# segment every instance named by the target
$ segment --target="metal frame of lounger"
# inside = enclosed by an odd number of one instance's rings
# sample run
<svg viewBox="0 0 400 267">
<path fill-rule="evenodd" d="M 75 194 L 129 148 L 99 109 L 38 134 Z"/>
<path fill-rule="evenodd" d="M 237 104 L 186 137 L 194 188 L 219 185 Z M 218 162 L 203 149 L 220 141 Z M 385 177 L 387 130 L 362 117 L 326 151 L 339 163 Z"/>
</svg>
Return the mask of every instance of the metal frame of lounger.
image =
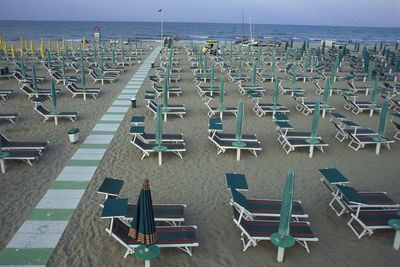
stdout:
<svg viewBox="0 0 400 267">
<path fill-rule="evenodd" d="M 270 240 L 272 234 L 278 232 L 280 220 L 247 220 L 240 216 L 237 211 L 234 207 L 232 207 L 233 213 L 233 221 L 236 225 L 241 231 L 241 238 L 243 246 L 243 251 L 246 251 L 252 244 L 254 248 L 259 241 L 266 240 Z M 300 221 L 290 222 L 290 234 L 295 240 L 297 242 L 306 249 L 309 254 L 310 250 L 307 242 L 315 241 L 319 240 L 312 232 L 309 226 L 309 222 Z M 253 224 L 255 228 L 256 227 L 264 227 L 268 229 L 262 231 L 258 231 L 258 235 L 254 228 L 252 232 L 250 228 Z"/>
<path fill-rule="evenodd" d="M 229 73 L 228 76 L 229 81 L 233 83 L 234 82 L 238 83 L 240 85 L 242 81 L 244 81 L 248 82 L 250 78 L 248 75 L 240 73 L 234 74 Z"/>
<path fill-rule="evenodd" d="M 213 94 L 219 95 L 219 86 L 213 86 L 212 88 L 209 86 L 200 86 L 200 84 L 195 84 L 197 88 L 197 92 L 201 98 L 201 96 L 203 96 L 208 93 Z M 225 91 L 224 92 L 225 94 Z"/>
<path fill-rule="evenodd" d="M 169 98 L 171 94 L 174 95 L 180 96 L 181 93 L 182 95 L 182 91 L 180 86 L 176 86 L 178 87 L 169 87 L 168 92 L 168 93 L 167 97 Z M 156 93 L 156 97 L 158 97 L 162 96 L 163 92 L 163 88 L 160 86 L 159 86 L 154 82 L 153 81 L 152 87 L 155 91 Z"/>
<path fill-rule="evenodd" d="M 28 165 L 33 166 L 33 163 L 30 161 L 37 160 L 40 155 L 41 157 L 42 152 L 39 150 L 6 150 L 5 152 L 9 153 L 10 154 L 6 157 L 2 159 L 7 160 L 21 160 L 28 164 Z"/>
<path fill-rule="evenodd" d="M 279 90 L 280 94 L 284 94 L 289 93 L 293 95 L 293 93 L 299 92 L 303 92 L 306 90 L 302 88 L 284 87 L 282 86 L 281 82 L 278 84 L 280 89 Z"/>
<path fill-rule="evenodd" d="M 116 77 L 106 76 L 101 77 L 94 71 L 90 71 L 89 74 L 90 78 L 91 76 L 94 81 L 92 82 L 95 83 L 99 81 L 101 81 L 103 85 L 104 83 L 104 81 L 109 81 L 107 82 L 113 83 L 115 81 Z"/>
<path fill-rule="evenodd" d="M 252 110 L 256 113 L 257 116 L 261 117 L 268 114 L 272 114 L 272 116 L 276 113 L 286 113 L 291 111 L 286 108 L 286 107 L 279 104 L 276 104 L 275 107 L 277 108 L 273 108 L 274 106 L 274 104 L 259 103 L 255 103 L 255 105 Z"/>
<path fill-rule="evenodd" d="M 170 75 L 169 78 L 169 82 L 174 82 L 178 83 L 181 79 L 179 75 Z M 157 72 L 155 73 L 157 77 L 158 77 L 160 81 L 164 81 L 164 79 L 166 76 L 166 75 L 159 72 Z"/>
<path fill-rule="evenodd" d="M 192 256 L 192 248 L 200 245 L 196 241 L 194 233 L 198 226 L 191 226 L 156 226 L 156 234 L 167 231 L 172 232 L 174 229 L 188 232 L 192 234 L 194 239 L 189 239 L 190 242 L 183 242 L 179 243 L 177 239 L 171 241 L 171 243 L 156 243 L 157 246 L 161 248 L 178 248 Z M 132 238 L 126 233 L 129 232 L 130 225 L 126 222 L 120 219 L 114 219 L 113 229 L 105 228 L 106 232 L 114 238 L 127 249 L 126 254 L 125 252 L 124 259 L 130 254 L 134 254 L 134 249 L 142 244 L 134 243 L 128 243 L 125 241 Z M 124 232 L 116 233 L 116 227 L 123 228 Z"/>
<path fill-rule="evenodd" d="M 152 153 L 156 151 L 153 150 L 153 147 L 157 146 L 159 144 L 153 143 L 146 143 L 140 136 L 136 135 L 131 142 L 133 144 L 141 150 L 143 154 L 141 158 L 142 161 L 146 156 L 149 157 L 151 152 Z M 167 148 L 168 149 L 163 152 L 172 152 L 179 156 L 182 160 L 182 152 L 186 152 L 185 143 L 170 143 L 164 142 L 160 144 L 163 146 L 166 146 Z"/>
<path fill-rule="evenodd" d="M 58 114 L 52 114 L 45 108 L 41 105 L 39 105 L 35 108 L 34 108 L 38 113 L 44 117 L 44 121 L 42 122 L 45 122 L 50 119 L 52 118 L 56 119 L 61 118 L 67 118 L 71 120 L 73 122 L 75 122 L 77 119 L 78 112 L 58 112 Z"/>
<path fill-rule="evenodd" d="M 240 84 L 238 85 L 239 89 L 239 93 L 242 95 L 248 94 L 251 91 L 258 93 L 262 95 L 264 95 L 264 94 L 267 90 L 265 89 L 261 86 L 255 86 L 247 85 L 249 86 L 244 86 Z"/>
<path fill-rule="evenodd" d="M 17 115 L 18 117 L 19 113 L 5 114 L 3 113 L 2 115 L 0 112 L 0 119 L 3 119 L 8 120 L 12 123 L 15 124 L 18 120 Z"/>
<path fill-rule="evenodd" d="M 135 136 L 140 136 L 144 142 L 155 142 L 156 140 L 155 134 L 150 134 L 145 132 L 143 126 L 143 132 L 136 132 L 132 129 L 134 129 L 137 127 L 142 127 L 140 126 L 132 126 L 130 131 L 129 134 L 131 134 Z M 162 137 L 162 141 L 165 142 L 183 143 L 184 142 L 183 135 L 182 133 L 178 134 L 164 134 L 163 132 Z"/>
<path fill-rule="evenodd" d="M 50 76 L 56 81 L 56 85 L 57 84 L 62 82 L 64 85 L 68 82 L 77 82 L 78 80 L 78 78 L 74 76 L 64 76 L 60 75 L 57 71 L 50 71 Z"/>
<path fill-rule="evenodd" d="M 66 85 L 67 90 L 72 94 L 72 98 L 74 98 L 77 96 L 84 96 L 85 94 L 89 96 L 91 96 L 95 99 L 97 98 L 100 92 L 100 88 L 98 88 L 98 90 L 93 89 L 95 88 L 82 89 L 84 88 L 78 88 L 75 83 L 71 83 Z"/>
<path fill-rule="evenodd" d="M 280 218 L 280 213 L 282 200 L 270 199 L 257 199 L 247 198 L 242 194 L 235 189 L 231 187 L 231 193 L 232 197 L 230 201 L 230 205 L 234 207 L 239 214 L 239 216 L 244 218 L 247 220 L 253 220 L 257 217 L 269 217 Z M 304 211 L 301 205 L 301 201 L 293 200 L 293 207 L 291 215 L 291 219 L 295 221 L 299 221 L 299 219 L 308 218 L 308 214 L 304 212 Z"/>
<path fill-rule="evenodd" d="M 220 131 L 212 130 L 211 129 L 209 136 L 212 138 L 214 135 L 223 141 L 231 141 L 233 142 L 237 140 L 235 137 L 235 134 L 227 133 L 221 133 Z M 259 142 L 255 134 L 243 134 L 242 137 L 243 140 L 250 142 Z"/>
<path fill-rule="evenodd" d="M 9 90 L 1 89 L 0 92 L 0 96 L 5 102 L 9 96 L 10 97 L 13 93 L 14 92 L 13 90 Z"/>
<path fill-rule="evenodd" d="M 301 112 L 305 115 L 308 116 L 309 114 L 313 114 L 313 113 L 315 109 L 315 102 L 304 102 L 304 100 L 302 97 L 301 100 L 296 101 L 297 104 L 296 109 L 297 110 Z M 330 106 L 326 104 L 321 104 L 320 107 L 320 112 L 322 112 L 322 118 L 324 118 L 326 113 L 327 112 L 331 112 L 335 110 L 335 108 Z"/>
<path fill-rule="evenodd" d="M 2 149 L 5 150 L 20 150 L 18 149 L 25 150 L 44 150 L 49 143 L 49 141 L 37 142 L 39 141 L 13 141 L 8 138 L 0 132 L 0 139 L 2 142 Z"/>
<path fill-rule="evenodd" d="M 323 90 L 319 84 L 319 79 L 317 82 L 313 82 L 313 83 L 317 88 L 318 89 L 314 92 L 319 95 L 320 95 L 324 93 L 324 88 Z M 334 88 L 330 88 L 329 95 L 330 97 L 334 93 L 338 94 L 342 92 L 342 89 L 336 88 L 332 87 Z"/>
<path fill-rule="evenodd" d="M 208 110 L 208 114 L 207 112 L 208 117 L 211 117 L 216 115 L 216 114 L 221 112 L 225 114 L 231 114 L 237 117 L 238 111 L 238 107 L 224 107 L 224 109 L 223 111 L 219 111 L 218 108 L 220 107 L 211 107 L 207 104 L 209 103 L 205 101 L 202 103 L 204 103 Z"/>
<path fill-rule="evenodd" d="M 50 89 L 36 89 L 32 88 L 29 84 L 25 84 L 20 87 L 20 88 L 24 93 L 28 95 L 28 99 L 39 96 L 45 96 L 51 99 L 51 96 L 52 94 Z M 58 95 L 61 91 L 60 89 L 55 89 L 56 95 Z"/>
<path fill-rule="evenodd" d="M 239 148 L 234 146 L 231 144 L 238 139 L 227 141 L 222 140 L 217 137 L 218 136 L 213 135 L 212 137 L 208 137 L 217 147 L 217 155 L 224 153 L 229 149 L 236 150 Z M 241 150 L 245 150 L 250 152 L 255 156 L 257 157 L 257 151 L 261 151 L 262 149 L 260 145 L 260 142 L 249 142 L 243 139 L 240 141 L 246 143 L 246 146 L 242 147 L 240 147 Z"/>
<path fill-rule="evenodd" d="M 392 121 L 392 122 L 396 128 L 396 132 L 394 136 L 395 139 L 400 140 L 400 124 L 394 121 Z"/>
<path fill-rule="evenodd" d="M 360 102 L 354 101 L 352 100 L 344 95 L 343 95 L 345 102 L 344 109 L 348 110 L 357 115 L 365 111 L 369 111 L 370 113 L 370 117 L 372 117 L 375 110 L 379 111 L 382 109 L 379 106 L 368 101 L 358 101 Z"/>
<path fill-rule="evenodd" d="M 382 145 L 386 146 L 387 149 L 390 150 L 390 143 L 394 143 L 394 141 L 384 137 L 385 141 L 377 141 L 373 138 L 382 137 L 378 134 L 360 134 L 356 133 L 356 134 L 352 133 L 348 133 L 348 137 L 349 136 L 351 140 L 348 146 L 356 151 L 357 151 L 361 148 L 363 148 L 367 145 L 373 144 L 372 145 L 377 145 L 377 154 L 379 154 L 379 152 L 378 145 L 379 147 Z"/>
<path fill-rule="evenodd" d="M 166 111 L 162 109 L 162 114 L 164 117 L 165 118 L 169 115 L 176 115 L 183 119 L 185 114 L 186 114 L 185 107 L 184 105 L 168 105 L 168 111 Z M 156 118 L 157 114 L 157 104 L 153 101 L 155 100 L 148 100 L 148 104 L 145 106 L 149 107 L 147 108 L 152 111 L 154 115 L 154 119 Z"/>
<path fill-rule="evenodd" d="M 348 83 L 349 87 L 350 87 L 353 92 L 353 93 L 364 92 L 365 92 L 366 97 L 367 96 L 369 92 L 373 90 L 373 87 L 356 87 L 353 82 L 353 81 L 349 82 Z M 364 79 L 364 83 L 366 78 L 366 76 Z"/>
<path fill-rule="evenodd" d="M 320 151 L 324 152 L 323 146 L 324 147 L 330 145 L 326 143 L 322 140 L 322 138 L 321 137 L 309 138 L 312 139 L 318 139 L 319 143 L 315 144 L 307 143 L 306 140 L 308 138 L 293 138 L 289 137 L 288 139 L 286 136 L 283 146 L 282 146 L 286 153 L 288 154 L 293 151 L 297 148 L 309 148 L 309 154 L 310 158 L 312 157 L 313 153 L 313 148 L 315 147 L 319 149 Z"/>
</svg>

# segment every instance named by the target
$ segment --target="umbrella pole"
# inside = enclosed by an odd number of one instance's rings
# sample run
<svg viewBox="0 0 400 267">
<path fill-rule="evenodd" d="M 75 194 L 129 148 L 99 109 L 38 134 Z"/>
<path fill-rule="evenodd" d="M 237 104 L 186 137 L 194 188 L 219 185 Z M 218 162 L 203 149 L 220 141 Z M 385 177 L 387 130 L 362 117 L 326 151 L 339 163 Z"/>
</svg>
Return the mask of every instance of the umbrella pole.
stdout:
<svg viewBox="0 0 400 267">
<path fill-rule="evenodd" d="M 313 156 L 314 145 L 311 144 L 309 152 L 309 158 L 312 158 Z"/>
<path fill-rule="evenodd" d="M 286 249 L 282 247 L 278 247 L 277 261 L 280 263 L 283 262 L 284 255 L 284 251 Z"/>
<path fill-rule="evenodd" d="M 220 118 L 222 122 L 223 116 L 223 111 L 220 111 Z"/>
<path fill-rule="evenodd" d="M 5 160 L 3 159 L 1 159 L 0 163 L 1 167 L 1 171 L 3 175 L 4 174 L 6 173 Z"/>
<path fill-rule="evenodd" d="M 150 267 L 150 261 L 149 260 L 145 260 L 145 267 Z M 146 253 L 149 252 L 149 249 L 147 245 L 146 244 L 145 251 Z M 159 152 L 160 154 L 162 153 L 160 152 Z"/>
<path fill-rule="evenodd" d="M 322 114 L 322 118 L 325 118 L 326 110 L 327 109 L 323 109 Z"/>
<path fill-rule="evenodd" d="M 379 155 L 380 151 L 381 144 L 379 141 L 376 145 L 376 155 Z"/>
<path fill-rule="evenodd" d="M 159 160 L 159 166 L 163 165 L 162 164 L 162 152 L 158 152 Z"/>
<path fill-rule="evenodd" d="M 86 93 L 84 91 L 84 101 L 86 101 Z"/>
<path fill-rule="evenodd" d="M 399 250 L 400 246 L 400 231 L 396 231 L 395 238 L 394 237 L 393 247 L 395 250 Z"/>
<path fill-rule="evenodd" d="M 55 124 L 57 127 L 58 123 L 58 118 L 59 117 L 55 116 Z"/>
<path fill-rule="evenodd" d="M 240 161 L 240 156 L 241 150 L 238 146 L 237 151 L 237 161 Z"/>
<path fill-rule="evenodd" d="M 164 116 L 164 120 L 166 123 L 167 119 L 167 113 L 165 111 Z"/>
</svg>

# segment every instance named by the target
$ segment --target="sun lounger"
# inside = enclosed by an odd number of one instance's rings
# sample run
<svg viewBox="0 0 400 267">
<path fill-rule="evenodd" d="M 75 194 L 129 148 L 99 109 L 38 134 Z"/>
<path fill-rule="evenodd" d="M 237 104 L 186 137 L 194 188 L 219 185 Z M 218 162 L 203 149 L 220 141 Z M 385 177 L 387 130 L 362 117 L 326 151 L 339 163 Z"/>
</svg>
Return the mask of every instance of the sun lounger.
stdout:
<svg viewBox="0 0 400 267">
<path fill-rule="evenodd" d="M 57 71 L 53 72 L 50 72 L 50 76 L 55 80 L 56 84 L 63 82 L 64 86 L 67 82 L 69 83 L 73 82 L 77 82 L 79 78 L 75 76 L 64 76 L 60 75 Z"/>
<path fill-rule="evenodd" d="M 0 97 L 5 101 L 12 95 L 14 91 L 12 90 L 0 89 Z"/>
<path fill-rule="evenodd" d="M 378 111 L 382 110 L 381 109 L 381 107 L 376 104 L 372 103 L 368 101 L 356 101 L 345 95 L 343 95 L 345 102 L 346 103 L 344 107 L 347 110 L 349 110 L 355 114 L 357 114 L 356 115 L 365 111 L 369 111 L 370 112 L 370 116 L 371 118 L 375 110 Z"/>
<path fill-rule="evenodd" d="M 219 86 L 212 86 L 214 87 L 208 86 L 201 86 L 198 84 L 196 84 L 197 88 L 197 93 L 198 91 L 199 96 L 204 96 L 206 94 L 214 95 L 219 95 Z"/>
<path fill-rule="evenodd" d="M 123 67 L 113 67 L 108 64 L 109 63 L 104 63 L 103 66 L 104 67 L 103 70 L 108 71 L 115 71 L 113 72 L 118 71 L 120 73 L 124 71 L 126 69 Z"/>
<path fill-rule="evenodd" d="M 323 94 L 325 90 L 324 88 L 323 90 L 319 84 L 319 82 L 314 82 L 314 84 L 317 88 L 316 92 L 315 93 L 319 95 Z M 329 90 L 330 88 L 329 94 L 330 96 L 334 93 L 338 94 L 342 92 L 342 89 L 340 88 L 330 87 Z"/>
<path fill-rule="evenodd" d="M 2 159 L 7 160 L 21 160 L 28 164 L 28 165 L 33 166 L 33 165 L 32 161 L 37 160 L 40 155 L 41 155 L 41 151 L 39 150 L 6 150 L 2 149 L 3 151 L 1 152 L 5 152 L 9 153 L 9 155 Z"/>
<path fill-rule="evenodd" d="M 239 214 L 236 209 L 232 206 L 233 214 L 233 221 L 238 227 L 241 231 L 241 238 L 243 245 L 243 251 L 245 251 L 251 246 L 256 246 L 259 241 L 271 239 L 271 235 L 278 232 L 279 224 L 279 220 L 247 220 L 242 217 L 239 221 Z M 309 226 L 309 222 L 290 222 L 290 234 L 295 240 L 297 242 L 305 248 L 308 253 L 310 252 L 307 242 L 318 241 L 318 239 L 312 232 Z"/>
<path fill-rule="evenodd" d="M 182 91 L 180 87 L 181 86 L 175 86 L 173 87 L 169 87 L 168 92 L 168 97 L 169 99 L 170 95 L 175 95 L 180 96 L 181 93 L 182 95 Z M 153 84 L 152 86 L 156 93 L 157 98 L 158 97 L 162 96 L 163 92 L 163 87 L 158 85 L 157 83 L 153 82 Z"/>
<path fill-rule="evenodd" d="M 368 95 L 369 92 L 373 90 L 373 87 L 371 86 L 365 86 L 363 87 L 359 86 L 355 86 L 353 82 L 353 81 L 349 82 L 348 83 L 348 84 L 353 92 L 353 93 L 357 93 L 362 92 L 366 94 L 364 95 Z"/>
<path fill-rule="evenodd" d="M 240 84 L 239 85 L 239 93 L 242 95 L 248 94 L 252 92 L 254 93 L 255 92 L 262 95 L 266 92 L 266 88 L 265 90 L 262 86 L 244 86 Z"/>
<path fill-rule="evenodd" d="M 357 151 L 361 148 L 363 148 L 367 145 L 376 145 L 376 154 L 379 154 L 379 149 L 381 145 L 384 145 L 389 151 L 390 149 L 390 143 L 394 143 L 394 141 L 389 139 L 385 137 L 380 136 L 376 133 L 372 134 L 360 134 L 349 132 L 348 135 L 349 136 L 351 140 L 348 146 L 356 151 Z"/>
<path fill-rule="evenodd" d="M 1 133 L 0 132 L 0 137 L 2 144 L 2 150 L 44 150 L 48 144 L 50 142 L 48 141 L 41 142 L 35 141 L 13 141 L 8 138 Z"/>
<path fill-rule="evenodd" d="M 44 122 L 50 119 L 54 119 L 53 118 L 56 120 L 59 118 L 66 118 L 70 119 L 74 123 L 77 119 L 78 112 L 58 112 L 55 114 L 53 114 L 44 107 L 42 105 L 38 105 L 35 109 L 38 113 L 44 117 Z"/>
<path fill-rule="evenodd" d="M 40 88 L 35 89 L 28 84 L 24 84 L 20 89 L 26 94 L 28 95 L 28 99 L 32 98 L 33 97 L 45 96 L 51 98 L 51 96 L 52 94 L 50 89 L 38 89 Z M 59 89 L 55 89 L 56 96 L 57 95 L 62 91 Z"/>
<path fill-rule="evenodd" d="M 207 107 L 208 111 L 207 115 L 210 117 L 214 116 L 218 113 L 229 114 L 233 114 L 231 115 L 237 116 L 238 111 L 238 107 L 224 107 L 223 111 L 219 110 L 219 107 L 213 107 L 209 106 L 207 102 L 204 102 L 205 106 Z"/>
<path fill-rule="evenodd" d="M 309 148 L 310 153 L 309 154 L 310 159 L 313 155 L 313 148 L 315 147 L 324 152 L 323 146 L 324 147 L 328 146 L 328 144 L 323 141 L 320 137 L 316 138 L 291 138 L 287 137 L 286 136 L 284 144 L 283 142 L 283 148 L 288 155 L 291 151 L 293 151 L 297 148 Z M 308 142 L 308 139 L 316 140 L 317 142 L 316 143 L 310 142 Z"/>
<path fill-rule="evenodd" d="M 100 92 L 100 88 L 88 88 L 82 89 L 84 88 L 80 88 L 75 84 L 77 83 L 69 83 L 66 87 L 71 94 L 72 94 L 72 98 L 76 97 L 77 96 L 82 96 L 86 94 L 87 96 L 91 96 L 96 99 L 98 96 Z"/>
<path fill-rule="evenodd" d="M 257 116 L 261 117 L 268 114 L 272 114 L 272 116 L 276 113 L 286 113 L 291 111 L 287 109 L 287 108 L 279 104 L 273 105 L 275 104 L 256 103 L 255 104 L 254 108 L 253 106 L 253 110 L 257 115 Z"/>
<path fill-rule="evenodd" d="M 20 115 L 17 113 L 0 113 L 0 119 L 3 120 L 8 120 L 13 123 L 13 124 L 17 122 L 18 118 L 16 118 Z"/>
<path fill-rule="evenodd" d="M 156 135 L 154 134 L 146 133 L 144 127 L 145 126 L 131 126 L 129 134 L 131 134 L 135 136 L 137 135 L 141 137 L 145 142 L 155 142 L 156 140 Z M 162 137 L 162 141 L 165 142 L 169 142 L 180 143 L 184 142 L 183 135 L 184 134 L 164 134 L 163 132 Z"/>
<path fill-rule="evenodd" d="M 179 75 L 170 75 L 169 78 L 170 82 L 179 82 L 181 79 Z M 165 74 L 157 73 L 156 74 L 157 78 L 158 77 L 160 81 L 164 81 L 164 79 L 166 76 Z"/>
<path fill-rule="evenodd" d="M 33 79 L 31 76 L 22 75 L 20 72 L 16 71 L 15 71 L 13 75 L 16 80 L 17 78 L 18 83 L 32 83 Z M 39 83 L 44 81 L 45 79 L 45 77 L 36 77 L 36 81 Z"/>
<path fill-rule="evenodd" d="M 156 233 L 157 241 L 156 245 L 161 248 L 170 248 L 175 247 L 180 249 L 184 251 L 190 255 L 192 255 L 192 248 L 199 245 L 196 239 L 195 232 L 197 228 L 196 226 L 156 226 Z M 134 254 L 134 249 L 140 245 L 129 235 L 130 225 L 126 222 L 120 219 L 115 218 L 112 225 L 112 229 L 106 229 L 106 232 L 113 236 L 118 242 L 124 246 L 127 250 L 124 256 L 125 259 L 128 254 Z"/>
<path fill-rule="evenodd" d="M 103 85 L 105 81 L 112 83 L 116 80 L 116 77 L 112 76 L 103 76 L 105 75 L 101 76 L 99 75 L 94 71 L 90 71 L 89 74 L 90 78 L 91 76 L 94 82 L 95 83 L 99 81 L 101 81 Z"/>
<path fill-rule="evenodd" d="M 266 199 L 255 199 L 247 198 L 242 194 L 232 187 L 231 190 L 232 198 L 230 202 L 231 206 L 235 207 L 235 208 L 239 214 L 239 222 L 241 216 L 247 220 L 253 220 L 258 217 L 264 217 L 279 218 L 281 208 L 282 200 Z M 292 206 L 292 212 L 291 216 L 293 221 L 298 221 L 303 218 L 307 218 L 309 216 L 304 211 L 301 205 L 301 201 L 293 201 Z"/>
<path fill-rule="evenodd" d="M 142 161 L 146 156 L 149 157 L 151 153 L 156 152 L 152 149 L 157 145 L 159 145 L 154 142 L 147 142 L 147 143 L 139 136 L 134 136 L 133 140 L 131 140 L 132 145 L 133 144 L 141 150 L 143 154 L 141 158 Z M 185 145 L 186 144 L 182 143 L 162 142 L 161 145 L 166 147 L 168 149 L 164 152 L 172 152 L 179 156 L 182 160 L 182 153 L 186 151 Z"/>
<path fill-rule="evenodd" d="M 168 115 L 176 115 L 183 119 L 184 115 L 186 114 L 185 107 L 184 105 L 168 105 L 167 108 L 167 110 L 162 109 L 162 113 L 165 119 L 167 116 Z M 147 106 L 154 114 L 154 118 L 156 118 L 157 112 L 157 104 L 154 102 L 155 101 L 150 99 L 148 102 Z"/>
<path fill-rule="evenodd" d="M 239 148 L 232 144 L 238 140 L 234 140 L 226 141 L 222 140 L 215 135 L 211 136 L 209 136 L 209 138 L 217 147 L 217 154 L 225 153 L 227 149 L 228 150 L 236 150 Z M 244 147 L 240 147 L 241 150 L 246 150 L 250 152 L 256 156 L 257 158 L 257 151 L 261 151 L 262 149 L 260 145 L 260 142 L 254 142 L 246 141 L 245 139 L 240 140 L 246 144 Z"/>
<path fill-rule="evenodd" d="M 295 87 L 283 87 L 280 81 L 279 86 L 279 92 L 282 94 L 290 93 L 291 94 L 295 93 L 304 92 L 305 90 L 306 89 Z"/>
</svg>

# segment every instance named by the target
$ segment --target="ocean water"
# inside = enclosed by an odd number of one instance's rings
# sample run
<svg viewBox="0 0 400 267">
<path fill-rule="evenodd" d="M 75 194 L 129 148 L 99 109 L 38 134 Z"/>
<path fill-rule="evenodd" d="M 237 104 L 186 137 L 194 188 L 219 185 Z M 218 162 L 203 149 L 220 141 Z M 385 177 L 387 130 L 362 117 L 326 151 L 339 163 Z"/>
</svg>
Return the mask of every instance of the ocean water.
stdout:
<svg viewBox="0 0 400 267">
<path fill-rule="evenodd" d="M 4 38 L 6 41 L 15 42 L 19 41 L 20 36 L 27 40 L 40 41 L 42 37 L 46 40 L 57 40 L 63 37 L 67 40 L 81 40 L 84 35 L 86 39 L 93 39 L 94 26 L 100 27 L 102 36 L 105 40 L 111 39 L 125 39 L 160 40 L 161 31 L 160 22 L 93 22 L 85 21 L 81 22 L 77 21 L 0 21 L 0 37 Z M 324 26 L 280 25 L 252 24 L 253 34 L 253 38 L 260 40 L 266 40 L 289 41 L 293 39 L 294 43 L 301 43 L 304 41 L 310 41 L 310 43 L 320 43 L 321 40 L 349 41 L 369 44 L 382 42 L 389 43 L 393 43 L 400 39 L 400 28 L 392 28 Z M 210 39 L 233 41 L 243 38 L 250 38 L 250 26 L 246 24 L 208 23 L 190 23 L 166 22 L 164 25 L 164 36 L 179 36 L 182 41 L 195 41 L 200 42 Z"/>
</svg>

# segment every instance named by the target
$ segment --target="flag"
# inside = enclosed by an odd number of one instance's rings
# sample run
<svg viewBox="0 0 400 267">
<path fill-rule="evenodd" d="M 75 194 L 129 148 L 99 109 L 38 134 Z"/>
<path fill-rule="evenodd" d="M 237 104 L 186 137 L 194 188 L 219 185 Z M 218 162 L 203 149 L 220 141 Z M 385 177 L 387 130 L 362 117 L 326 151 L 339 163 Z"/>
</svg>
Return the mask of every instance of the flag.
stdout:
<svg viewBox="0 0 400 267">
<path fill-rule="evenodd" d="M 163 11 L 163 9 L 159 9 L 158 11 L 159 13 Z"/>
</svg>

